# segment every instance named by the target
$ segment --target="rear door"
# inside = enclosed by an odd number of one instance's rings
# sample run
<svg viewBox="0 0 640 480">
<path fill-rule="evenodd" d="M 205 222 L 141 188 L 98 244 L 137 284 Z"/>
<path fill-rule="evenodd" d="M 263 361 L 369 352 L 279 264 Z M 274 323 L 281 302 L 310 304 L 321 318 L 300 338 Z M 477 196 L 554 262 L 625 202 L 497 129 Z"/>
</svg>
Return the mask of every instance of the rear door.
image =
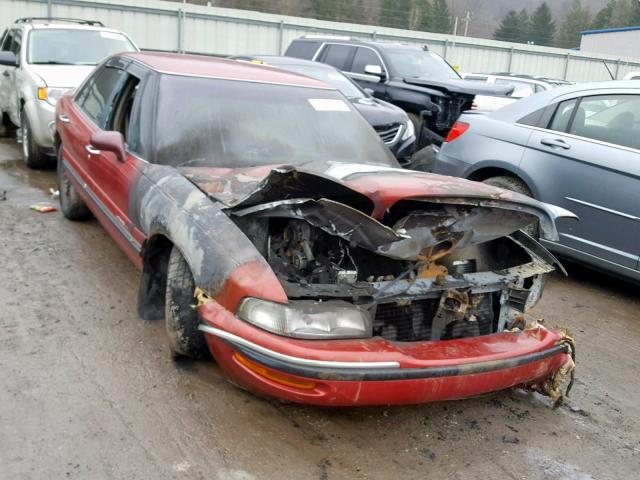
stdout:
<svg viewBox="0 0 640 480">
<path fill-rule="evenodd" d="M 574 98 L 567 98 L 553 106 L 555 110 L 546 127 L 534 129 L 520 167 L 531 185 L 535 185 L 537 197 L 542 201 L 561 206 L 577 214 L 580 218 L 579 222 L 564 219 L 559 221 L 560 244 L 567 247 L 567 253 L 581 252 L 583 258 L 595 264 L 616 264 L 627 269 L 636 269 L 638 265 L 640 225 L 640 114 L 640 95 L 618 94 L 605 94 Z"/>
</svg>

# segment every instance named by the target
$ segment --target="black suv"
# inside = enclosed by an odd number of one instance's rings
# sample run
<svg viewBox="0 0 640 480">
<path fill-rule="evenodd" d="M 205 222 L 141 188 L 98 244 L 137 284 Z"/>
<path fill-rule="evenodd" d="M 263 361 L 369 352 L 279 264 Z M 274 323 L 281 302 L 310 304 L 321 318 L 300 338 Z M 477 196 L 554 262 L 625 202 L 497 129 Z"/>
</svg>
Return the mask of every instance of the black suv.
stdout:
<svg viewBox="0 0 640 480">
<path fill-rule="evenodd" d="M 470 109 L 475 95 L 491 95 L 502 96 L 511 93 L 513 85 L 492 85 L 464 80 L 444 59 L 427 48 L 394 43 L 367 42 L 362 40 L 325 37 L 302 37 L 293 41 L 286 51 L 285 56 L 302 58 L 329 64 L 341 70 L 360 84 L 363 88 L 370 89 L 374 96 L 403 108 L 409 115 L 420 133 L 419 137 L 420 147 L 433 143 L 440 144 L 462 111 Z"/>
</svg>

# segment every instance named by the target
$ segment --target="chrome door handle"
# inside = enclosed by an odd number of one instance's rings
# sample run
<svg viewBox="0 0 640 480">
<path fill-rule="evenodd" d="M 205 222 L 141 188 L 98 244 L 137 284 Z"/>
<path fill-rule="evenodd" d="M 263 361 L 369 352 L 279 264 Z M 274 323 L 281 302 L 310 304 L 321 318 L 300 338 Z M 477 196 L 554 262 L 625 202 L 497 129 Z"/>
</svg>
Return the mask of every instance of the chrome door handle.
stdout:
<svg viewBox="0 0 640 480">
<path fill-rule="evenodd" d="M 85 146 L 85 150 L 90 154 L 93 155 L 97 155 L 101 154 L 101 150 L 96 149 L 91 145 L 90 144 Z"/>
<path fill-rule="evenodd" d="M 554 148 L 561 148 L 567 150 L 571 148 L 571 146 L 563 140 L 561 139 L 543 139 L 539 142 L 543 145 L 548 146 Z"/>
<path fill-rule="evenodd" d="M 70 123 L 70 120 L 68 116 L 64 114 L 62 114 L 58 116 L 58 118 L 61 122 L 66 123 Z"/>
</svg>

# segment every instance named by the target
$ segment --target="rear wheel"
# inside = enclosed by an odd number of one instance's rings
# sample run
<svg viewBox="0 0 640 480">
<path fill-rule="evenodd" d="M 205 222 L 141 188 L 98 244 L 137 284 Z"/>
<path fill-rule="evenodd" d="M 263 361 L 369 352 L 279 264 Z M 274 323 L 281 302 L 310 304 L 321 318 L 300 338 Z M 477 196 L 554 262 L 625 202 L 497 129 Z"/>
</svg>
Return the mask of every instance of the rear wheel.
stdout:
<svg viewBox="0 0 640 480">
<path fill-rule="evenodd" d="M 50 159 L 44 154 L 35 142 L 30 121 L 24 108 L 21 113 L 21 131 L 20 129 L 23 154 L 24 161 L 29 168 L 36 169 L 43 169 L 48 167 L 51 163 Z"/>
<path fill-rule="evenodd" d="M 62 144 L 58 149 L 57 173 L 59 193 L 60 208 L 64 216 L 70 220 L 84 220 L 91 217 L 91 213 L 84 201 L 80 196 L 68 177 L 69 174 L 64 167 L 62 156 Z"/>
<path fill-rule="evenodd" d="M 486 179 L 482 182 L 497 187 L 516 192 L 529 197 L 533 197 L 532 193 L 524 182 L 512 176 L 497 176 Z M 537 220 L 523 228 L 522 230 L 537 240 L 539 237 L 539 223 Z"/>
<path fill-rule="evenodd" d="M 181 252 L 174 246 L 170 254 L 167 277 L 165 308 L 165 318 L 170 347 L 174 357 L 185 356 L 195 358 L 205 358 L 209 356 L 208 348 L 203 333 L 197 329 L 200 322 L 198 313 L 194 306 L 197 302 L 194 297 L 195 287 L 195 282 L 189 267 Z"/>
</svg>

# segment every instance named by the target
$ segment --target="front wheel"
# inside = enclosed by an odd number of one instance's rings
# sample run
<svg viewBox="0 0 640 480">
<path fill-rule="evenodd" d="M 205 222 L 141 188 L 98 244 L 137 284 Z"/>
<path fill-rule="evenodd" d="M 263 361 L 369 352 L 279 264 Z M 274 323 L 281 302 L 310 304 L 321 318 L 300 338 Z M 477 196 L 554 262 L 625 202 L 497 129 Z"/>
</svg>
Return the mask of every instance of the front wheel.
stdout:
<svg viewBox="0 0 640 480">
<path fill-rule="evenodd" d="M 209 351 L 203 333 L 198 328 L 200 321 L 195 305 L 198 301 L 194 298 L 195 282 L 190 269 L 182 253 L 174 246 L 170 255 L 167 273 L 165 308 L 165 319 L 170 348 L 175 358 L 182 356 L 197 358 L 205 358 L 209 356 Z"/>
<path fill-rule="evenodd" d="M 21 113 L 20 121 L 21 123 L 21 139 L 23 154 L 23 158 L 27 166 L 32 169 L 43 169 L 50 166 L 50 159 L 44 154 L 36 143 L 33 137 L 33 133 L 30 121 L 24 108 Z"/>
<path fill-rule="evenodd" d="M 534 197 L 526 184 L 517 178 L 504 175 L 506 176 L 499 176 L 488 178 L 482 182 L 497 187 L 516 192 L 529 197 Z M 535 239 L 539 239 L 539 221 L 537 220 L 521 229 L 526 233 Z"/>
</svg>

